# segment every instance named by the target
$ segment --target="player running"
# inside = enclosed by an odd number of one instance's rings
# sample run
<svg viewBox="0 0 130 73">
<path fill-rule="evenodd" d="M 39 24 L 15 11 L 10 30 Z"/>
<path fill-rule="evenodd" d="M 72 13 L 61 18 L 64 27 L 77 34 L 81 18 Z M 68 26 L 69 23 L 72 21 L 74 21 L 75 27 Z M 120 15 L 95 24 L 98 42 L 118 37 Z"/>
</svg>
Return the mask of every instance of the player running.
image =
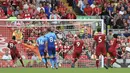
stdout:
<svg viewBox="0 0 130 73">
<path fill-rule="evenodd" d="M 101 32 L 101 28 L 98 28 L 97 31 L 98 32 L 94 37 L 94 41 L 95 39 L 93 46 L 93 48 L 96 42 L 96 59 L 97 57 L 96 62 L 96 66 L 98 69 L 99 65 L 99 56 L 102 54 L 104 57 L 104 66 L 107 70 L 108 68 L 106 64 L 107 62 L 107 56 L 106 49 L 106 45 L 105 44 L 106 38 L 105 34 L 102 34 Z"/>
<path fill-rule="evenodd" d="M 17 57 L 20 61 L 23 67 L 24 67 L 23 61 L 21 55 L 20 56 L 19 52 L 16 47 L 17 42 L 15 41 L 16 39 L 15 35 L 14 37 L 13 35 L 12 40 L 10 40 L 8 44 L 8 48 L 10 49 L 10 52 L 14 66 L 15 68 L 16 64 L 15 64 L 17 60 Z"/>
<path fill-rule="evenodd" d="M 46 69 L 47 67 L 48 69 L 47 64 L 46 51 L 45 52 L 46 46 L 47 41 L 46 43 L 47 40 L 45 36 L 44 37 L 42 32 L 41 35 L 38 39 L 37 37 L 37 42 L 36 40 L 38 48 L 41 56 L 42 58 L 43 63 L 46 65 Z"/>
<path fill-rule="evenodd" d="M 50 58 L 50 62 L 52 66 L 53 70 L 56 66 L 56 69 L 58 69 L 58 63 L 57 65 L 56 55 L 55 42 L 57 38 L 55 33 L 52 31 L 54 31 L 53 27 L 49 27 L 51 28 L 48 28 L 48 32 L 45 36 L 47 39 L 47 46 L 48 54 Z"/>
<path fill-rule="evenodd" d="M 116 34 L 113 35 L 114 39 L 113 37 L 113 42 L 109 49 L 109 53 L 111 58 L 110 66 L 112 69 L 112 65 L 116 62 L 116 52 L 117 46 L 120 42 L 118 38 L 118 35 Z"/>
<path fill-rule="evenodd" d="M 73 54 L 74 61 L 73 59 L 72 66 L 70 67 L 74 68 L 75 66 L 75 62 L 80 58 L 82 51 L 83 47 L 84 49 L 84 44 L 83 40 L 82 40 L 76 35 L 74 36 L 75 38 L 73 45 L 74 49 Z"/>
</svg>

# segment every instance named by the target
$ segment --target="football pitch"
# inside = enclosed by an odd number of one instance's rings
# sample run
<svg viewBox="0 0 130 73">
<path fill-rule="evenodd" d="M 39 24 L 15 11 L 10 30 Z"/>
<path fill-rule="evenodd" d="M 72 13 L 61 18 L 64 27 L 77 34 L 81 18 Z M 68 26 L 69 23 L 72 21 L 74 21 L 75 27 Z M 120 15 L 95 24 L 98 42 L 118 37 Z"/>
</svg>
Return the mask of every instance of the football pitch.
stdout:
<svg viewBox="0 0 130 73">
<path fill-rule="evenodd" d="M 97 68 L 60 68 L 56 70 L 57 69 L 53 69 L 49 68 L 48 69 L 44 68 L 0 68 L 0 73 L 130 73 L 130 68 L 110 68 L 107 70 L 103 68 L 95 69 Z"/>
</svg>

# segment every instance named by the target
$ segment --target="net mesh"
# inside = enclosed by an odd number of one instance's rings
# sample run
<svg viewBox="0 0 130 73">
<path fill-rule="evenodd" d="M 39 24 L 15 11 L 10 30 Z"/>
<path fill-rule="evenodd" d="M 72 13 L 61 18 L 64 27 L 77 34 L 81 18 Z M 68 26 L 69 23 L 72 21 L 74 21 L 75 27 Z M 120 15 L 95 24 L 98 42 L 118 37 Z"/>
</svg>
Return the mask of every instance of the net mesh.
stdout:
<svg viewBox="0 0 130 73">
<path fill-rule="evenodd" d="M 13 65 L 12 60 L 11 62 L 10 52 L 8 48 L 7 47 L 8 42 L 11 40 L 12 36 L 15 36 L 17 41 L 20 43 L 16 45 L 16 46 L 18 50 L 24 61 L 25 66 L 28 67 L 44 67 L 44 65 L 41 61 L 37 53 L 38 53 L 38 48 L 34 46 L 36 46 L 36 40 L 40 35 L 40 33 L 46 31 L 46 28 L 51 27 L 49 26 L 54 27 L 55 31 L 54 31 L 56 34 L 59 42 L 57 42 L 60 46 L 56 45 L 59 48 L 56 48 L 57 52 L 57 53 L 66 42 L 70 45 L 72 44 L 71 40 L 75 34 L 79 34 L 81 39 L 83 39 L 85 43 L 86 46 L 84 47 L 86 48 L 82 54 L 80 58 L 76 63 L 76 66 L 81 68 L 90 67 L 95 67 L 95 50 L 92 50 L 93 36 L 96 30 L 96 28 L 101 27 L 102 27 L 102 22 L 100 21 L 73 21 L 69 20 L 63 21 L 59 20 L 61 21 L 48 21 L 46 20 L 42 21 L 38 21 L 32 20 L 34 21 L 27 20 L 29 21 L 17 20 L 12 20 L 8 21 L 4 20 L 0 20 L 0 67 L 12 67 Z M 58 62 L 60 67 L 66 68 L 70 68 L 73 58 L 72 56 L 73 50 L 70 50 L 65 57 L 64 55 L 63 57 L 63 53 L 57 54 L 57 56 Z M 17 67 L 21 67 L 21 65 L 19 61 L 17 63 Z M 6 55 L 8 55 L 7 59 L 6 60 Z M 49 60 L 48 61 L 49 63 Z"/>
</svg>

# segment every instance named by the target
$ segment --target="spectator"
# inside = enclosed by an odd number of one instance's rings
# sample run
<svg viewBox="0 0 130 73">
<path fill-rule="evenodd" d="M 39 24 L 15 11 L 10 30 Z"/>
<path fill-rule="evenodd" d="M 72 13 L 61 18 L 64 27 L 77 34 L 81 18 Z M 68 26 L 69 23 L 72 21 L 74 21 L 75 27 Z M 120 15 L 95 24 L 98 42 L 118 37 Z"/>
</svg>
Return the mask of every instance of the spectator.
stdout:
<svg viewBox="0 0 130 73">
<path fill-rule="evenodd" d="M 37 11 L 40 12 L 41 10 L 42 9 L 45 13 L 45 10 L 41 2 L 39 5 L 39 7 L 37 7 Z"/>
<path fill-rule="evenodd" d="M 125 29 L 125 33 L 123 34 L 125 37 L 129 37 L 130 35 L 129 31 L 127 30 L 129 29 Z"/>
<path fill-rule="evenodd" d="M 120 9 L 119 14 L 123 15 L 125 12 L 124 7 L 121 7 L 121 11 Z"/>
<path fill-rule="evenodd" d="M 39 15 L 40 19 L 48 19 L 47 17 L 47 13 L 46 15 L 43 9 L 41 9 Z"/>
<path fill-rule="evenodd" d="M 49 17 L 49 19 L 60 19 L 60 17 L 56 12 L 54 9 L 52 13 Z"/>
<path fill-rule="evenodd" d="M 129 52 L 130 52 L 130 44 L 129 42 L 127 48 L 126 46 L 126 51 Z"/>
<path fill-rule="evenodd" d="M 45 12 L 48 16 L 48 18 L 49 18 L 52 11 L 52 6 L 51 8 L 50 3 L 46 3 L 46 4 L 45 8 L 44 6 Z"/>
<path fill-rule="evenodd" d="M 127 8 L 127 13 L 130 14 L 130 7 Z"/>
<path fill-rule="evenodd" d="M 96 53 L 94 51 L 92 55 L 91 54 L 91 59 L 94 60 L 96 59 Z"/>
<path fill-rule="evenodd" d="M 130 16 L 129 16 L 126 23 L 128 23 L 130 26 Z"/>
<path fill-rule="evenodd" d="M 0 15 L 1 17 L 5 15 L 4 12 L 4 11 L 0 6 Z"/>
<path fill-rule="evenodd" d="M 3 55 L 2 59 L 7 61 L 12 59 L 8 52 L 7 52 Z"/>
<path fill-rule="evenodd" d="M 130 43 L 130 35 L 128 38 L 128 43 Z"/>
<path fill-rule="evenodd" d="M 116 8 L 116 12 L 119 12 L 121 9 L 121 5 L 119 3 Z"/>
<path fill-rule="evenodd" d="M 68 31 L 67 35 L 66 33 L 66 38 L 68 41 L 72 39 L 74 36 L 71 32 L 72 31 Z"/>
<path fill-rule="evenodd" d="M 94 0 L 88 0 L 89 5 L 92 5 Z"/>
<path fill-rule="evenodd" d="M 31 19 L 32 17 L 32 16 L 27 9 L 26 11 L 25 9 L 24 13 L 24 17 L 22 18 L 27 19 Z"/>
<path fill-rule="evenodd" d="M 92 15 L 92 9 L 88 3 L 84 9 L 84 14 L 90 16 Z"/>
<path fill-rule="evenodd" d="M 29 13 L 33 16 L 37 15 L 39 12 L 37 10 L 36 6 L 32 5 L 32 8 L 30 8 Z"/>
<path fill-rule="evenodd" d="M 25 16 L 23 11 L 21 10 L 20 9 L 19 14 L 21 19 L 24 19 Z"/>
<path fill-rule="evenodd" d="M 121 54 L 122 56 L 122 49 L 120 45 L 119 48 L 117 50 L 117 59 L 121 59 L 122 58 Z"/>
<path fill-rule="evenodd" d="M 107 10 L 108 8 L 109 15 L 111 18 L 115 18 L 113 17 L 114 11 L 114 7 L 113 3 L 109 4 L 108 5 Z"/>
<path fill-rule="evenodd" d="M 26 2 L 24 2 L 23 9 L 28 9 L 29 7 L 28 3 Z"/>
<path fill-rule="evenodd" d="M 62 16 L 63 14 L 64 16 L 67 10 L 67 8 L 63 5 L 64 6 L 59 6 L 58 9 L 59 14 Z"/>
<path fill-rule="evenodd" d="M 72 10 L 71 8 L 66 15 L 66 19 L 76 19 L 76 15 L 75 14 Z"/>
<path fill-rule="evenodd" d="M 127 11 L 125 11 L 123 17 L 123 19 L 128 19 L 129 17 L 129 13 L 128 15 Z"/>
<path fill-rule="evenodd" d="M 56 34 L 58 39 L 63 40 L 66 38 L 65 35 L 65 34 L 62 29 L 60 29 L 57 34 Z"/>
<path fill-rule="evenodd" d="M 107 39 L 108 41 L 112 40 L 113 36 L 113 34 L 112 30 L 109 30 L 109 34 L 107 35 Z"/>
<path fill-rule="evenodd" d="M 84 13 L 84 9 L 86 6 L 85 2 L 83 0 L 79 0 L 78 3 L 78 5 L 77 5 L 80 9 L 82 12 L 83 13 Z"/>
<path fill-rule="evenodd" d="M 123 22 L 122 16 L 121 18 L 120 16 L 118 20 L 117 18 L 116 25 L 115 24 L 113 28 L 116 29 L 118 28 L 121 29 L 124 27 Z"/>
<path fill-rule="evenodd" d="M 14 11 L 12 7 L 11 6 L 7 8 L 7 15 L 8 17 L 12 16 L 12 15 Z"/>
<path fill-rule="evenodd" d="M 20 15 L 20 10 L 19 6 L 17 6 L 15 12 L 14 13 L 16 17 L 19 13 Z"/>
<path fill-rule="evenodd" d="M 95 5 L 94 9 L 93 7 L 93 15 L 100 15 L 102 12 L 98 5 Z"/>
<path fill-rule="evenodd" d="M 91 47 L 88 47 L 88 49 L 86 53 L 89 60 L 90 58 L 91 60 L 92 53 L 92 51 Z"/>
</svg>

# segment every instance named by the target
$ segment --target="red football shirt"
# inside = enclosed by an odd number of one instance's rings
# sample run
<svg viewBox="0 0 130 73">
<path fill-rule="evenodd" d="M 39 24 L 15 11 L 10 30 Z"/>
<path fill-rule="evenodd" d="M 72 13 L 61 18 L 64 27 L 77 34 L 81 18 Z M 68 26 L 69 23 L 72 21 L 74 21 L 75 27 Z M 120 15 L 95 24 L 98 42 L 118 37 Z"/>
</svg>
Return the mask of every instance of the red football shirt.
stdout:
<svg viewBox="0 0 130 73">
<path fill-rule="evenodd" d="M 91 7 L 88 7 L 84 8 L 84 13 L 86 13 L 89 17 L 92 13 L 92 8 Z"/>
<path fill-rule="evenodd" d="M 102 12 L 100 8 L 96 7 L 94 8 L 93 9 L 94 15 L 99 14 L 103 13 Z"/>
<path fill-rule="evenodd" d="M 7 14 L 10 15 L 12 15 L 13 11 L 14 12 L 12 8 L 10 6 L 7 10 Z"/>
<path fill-rule="evenodd" d="M 98 33 L 98 34 L 94 36 L 94 37 L 95 42 L 96 40 L 97 46 L 102 46 L 103 45 L 104 47 L 105 43 L 106 35 L 104 34 Z"/>
<path fill-rule="evenodd" d="M 113 44 L 111 46 L 112 48 L 116 48 L 119 42 L 115 37 L 113 40 Z"/>
<path fill-rule="evenodd" d="M 25 19 L 31 19 L 31 17 L 32 17 L 30 13 L 25 13 L 24 16 Z"/>
<path fill-rule="evenodd" d="M 10 41 L 9 41 L 8 45 L 8 49 L 9 47 L 11 51 L 14 49 L 16 49 L 15 46 L 17 43 L 16 41 L 12 40 Z"/>
<path fill-rule="evenodd" d="M 83 47 L 84 43 L 83 40 L 75 40 L 74 43 L 74 52 L 82 52 Z"/>
</svg>

